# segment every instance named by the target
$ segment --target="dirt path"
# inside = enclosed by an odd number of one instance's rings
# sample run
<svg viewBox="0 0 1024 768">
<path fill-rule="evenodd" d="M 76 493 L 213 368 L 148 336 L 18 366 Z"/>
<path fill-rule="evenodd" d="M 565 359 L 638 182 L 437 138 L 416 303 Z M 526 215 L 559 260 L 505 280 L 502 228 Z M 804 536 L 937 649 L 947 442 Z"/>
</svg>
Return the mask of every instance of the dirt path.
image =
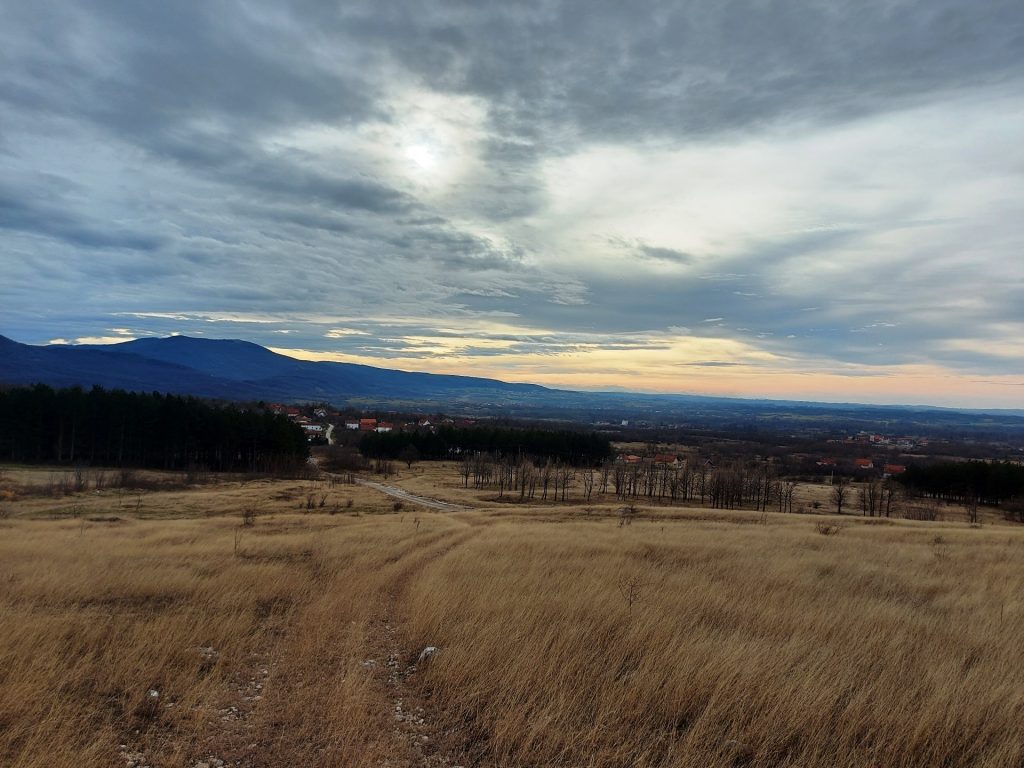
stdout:
<svg viewBox="0 0 1024 768">
<path fill-rule="evenodd" d="M 435 653 L 443 653 L 445 649 L 434 647 L 424 654 L 426 647 L 410 647 L 408 638 L 402 628 L 402 608 L 411 582 L 430 564 L 444 557 L 477 535 L 478 531 L 468 529 L 442 537 L 414 554 L 396 569 L 388 586 L 380 596 L 379 608 L 372 621 L 375 642 L 371 650 L 372 656 L 363 664 L 376 670 L 383 699 L 388 702 L 394 721 L 392 735 L 404 748 L 402 752 L 412 758 L 388 763 L 392 768 L 460 768 L 472 762 L 466 753 L 467 739 L 458 728 L 444 728 L 435 704 L 421 697 L 417 685 L 419 677 Z"/>
<path fill-rule="evenodd" d="M 405 625 L 410 590 L 422 572 L 480 534 L 460 517 L 424 525 L 400 552 L 384 553 L 376 576 L 365 583 L 364 604 L 373 608 L 353 621 L 366 624 L 365 644 L 358 648 L 358 671 L 371 677 L 372 693 L 364 702 L 380 715 L 381 741 L 367 748 L 372 757 L 360 764 L 377 768 L 460 768 L 473 764 L 466 756 L 468 738 L 458 729 L 444 723 L 437 704 L 420 693 L 421 679 L 431 662 L 430 653 L 421 661 L 420 654 L 433 637 L 414 644 Z M 333 685 L 333 678 L 343 673 L 297 657 L 298 650 L 312 646 L 302 636 L 313 627 L 324 627 L 322 601 L 314 597 L 311 604 L 277 617 L 279 623 L 266 625 L 267 639 L 281 641 L 261 648 L 226 683 L 226 689 L 208 727 L 209 733 L 198 746 L 198 757 L 188 762 L 183 768 L 254 768 L 281 765 L 278 750 L 294 750 L 310 734 L 291 730 L 297 724 L 291 719 L 276 720 L 278 716 L 260 704 L 281 705 L 294 711 L 293 694 L 303 698 L 309 688 L 319 687 L 327 698 L 346 691 Z M 127 754 L 125 768 L 156 768 L 141 752 Z M 335 636 L 334 645 L 344 643 L 346 620 L 337 627 L 315 631 Z M 280 744 L 266 741 L 274 726 L 288 733 Z M 328 578 L 322 585 L 325 593 L 336 592 L 345 582 Z M 384 742 L 391 745 L 385 758 L 378 757 Z M 269 700 L 263 703 L 264 688 L 269 692 Z"/>
<path fill-rule="evenodd" d="M 455 504 L 413 494 L 401 488 L 358 477 L 355 477 L 356 483 L 373 489 L 402 500 L 440 511 L 468 511 L 470 507 Z"/>
</svg>

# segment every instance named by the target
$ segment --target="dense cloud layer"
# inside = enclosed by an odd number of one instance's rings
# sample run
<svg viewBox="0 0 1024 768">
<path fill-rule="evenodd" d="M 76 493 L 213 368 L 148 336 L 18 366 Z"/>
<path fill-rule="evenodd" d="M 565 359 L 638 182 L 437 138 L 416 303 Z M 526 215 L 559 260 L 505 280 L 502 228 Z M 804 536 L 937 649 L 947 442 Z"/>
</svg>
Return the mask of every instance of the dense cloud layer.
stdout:
<svg viewBox="0 0 1024 768">
<path fill-rule="evenodd" d="M 1024 9 L 1015 2 L 706 2 L 619 3 L 231 3 L 37 2 L 4 9 L 0 35 L 0 332 L 22 341 L 122 338 L 168 332 L 241 337 L 304 354 L 583 386 L 1014 405 L 1024 383 L 1024 146 Z"/>
</svg>

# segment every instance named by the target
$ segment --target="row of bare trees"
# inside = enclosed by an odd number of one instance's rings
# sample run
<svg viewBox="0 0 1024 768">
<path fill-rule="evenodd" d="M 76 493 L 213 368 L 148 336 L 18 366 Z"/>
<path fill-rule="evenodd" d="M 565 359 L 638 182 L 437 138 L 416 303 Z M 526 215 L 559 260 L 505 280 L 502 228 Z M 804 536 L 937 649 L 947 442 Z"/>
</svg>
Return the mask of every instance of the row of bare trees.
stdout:
<svg viewBox="0 0 1024 768">
<path fill-rule="evenodd" d="M 556 460 L 548 460 L 540 464 L 522 456 L 505 457 L 479 453 L 464 456 L 458 468 L 465 488 L 496 489 L 502 499 L 507 494 L 524 501 L 537 499 L 567 501 L 571 490 L 576 488 L 587 503 L 596 491 L 600 495 L 613 494 L 622 501 L 645 499 L 667 502 L 697 502 L 725 509 L 752 507 L 759 510 L 776 509 L 781 512 L 792 512 L 796 483 L 774 477 L 768 466 L 761 463 L 736 463 L 717 468 L 706 465 L 695 467 L 661 464 L 648 460 L 627 463 L 608 460 L 598 468 L 576 468 Z"/>
<path fill-rule="evenodd" d="M 781 512 L 792 512 L 796 483 L 775 477 L 770 466 L 759 462 L 736 462 L 720 467 L 715 467 L 705 464 L 694 467 L 660 464 L 646 460 L 632 463 L 607 463 L 601 467 L 601 492 L 607 492 L 609 479 L 616 496 L 622 500 L 644 498 L 673 502 L 695 502 L 725 509 L 748 507 L 764 511 L 770 507 Z"/>
<path fill-rule="evenodd" d="M 549 459 L 539 466 L 529 459 L 520 456 L 500 458 L 489 454 L 465 455 L 459 465 L 459 473 L 466 487 L 472 486 L 476 489 L 495 488 L 502 499 L 506 494 L 515 495 L 522 501 L 535 499 L 539 492 L 541 500 L 567 501 L 570 490 L 577 481 L 577 470 L 569 464 Z M 593 489 L 593 470 L 583 470 L 583 485 L 588 501 Z"/>
<path fill-rule="evenodd" d="M 522 501 L 569 501 L 570 494 L 589 503 L 596 492 L 600 497 L 611 494 L 624 503 L 634 503 L 640 499 L 669 503 L 693 503 L 720 509 L 752 509 L 763 511 L 793 512 L 797 482 L 776 476 L 773 465 L 760 461 L 737 461 L 715 467 L 709 463 L 677 466 L 646 459 L 630 462 L 607 460 L 599 467 L 578 468 L 551 458 L 539 464 L 527 457 L 477 453 L 464 455 L 458 470 L 465 487 L 496 490 L 500 498 L 513 498 Z M 905 505 L 906 490 L 892 478 L 854 484 L 847 478 L 836 477 L 832 486 L 830 497 L 832 507 L 837 514 L 858 513 L 867 517 L 890 517 L 921 512 Z M 970 522 L 978 520 L 978 503 L 966 505 Z M 1023 502 L 1010 513 L 1024 519 Z"/>
<path fill-rule="evenodd" d="M 836 509 L 837 514 L 841 514 L 852 505 L 858 507 L 862 515 L 872 517 L 889 517 L 898 512 L 899 500 L 902 494 L 900 486 L 891 478 L 883 481 L 875 480 L 861 485 L 857 488 L 856 497 L 848 478 L 836 478 L 833 485 L 831 499 Z"/>
</svg>

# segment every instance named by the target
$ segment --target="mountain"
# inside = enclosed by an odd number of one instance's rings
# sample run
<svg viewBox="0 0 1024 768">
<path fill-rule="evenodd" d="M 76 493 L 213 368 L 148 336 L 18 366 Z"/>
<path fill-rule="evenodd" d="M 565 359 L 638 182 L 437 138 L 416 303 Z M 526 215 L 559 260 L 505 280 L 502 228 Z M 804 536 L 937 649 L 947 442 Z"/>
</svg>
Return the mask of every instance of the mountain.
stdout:
<svg viewBox="0 0 1024 768">
<path fill-rule="evenodd" d="M 230 399 L 244 399 L 256 394 L 249 387 L 206 374 L 185 365 L 145 357 L 112 348 L 57 345 L 31 347 L 0 335 L 0 382 L 16 385 L 43 383 L 56 387 L 84 386 L 89 387 L 94 385 L 136 391 L 158 391 L 177 394 L 193 394 L 203 397 Z"/>
<path fill-rule="evenodd" d="M 344 399 L 353 397 L 456 396 L 465 391 L 527 394 L 549 391 L 539 385 L 507 383 L 487 378 L 410 372 L 349 363 L 304 361 L 278 354 L 253 343 L 237 340 L 217 340 L 175 336 L 167 338 L 149 338 L 101 347 L 171 364 L 185 366 L 217 378 L 250 383 L 270 391 L 308 392 L 291 396 L 301 399 Z"/>
<path fill-rule="evenodd" d="M 135 355 L 151 360 L 190 368 L 217 378 L 239 381 L 259 380 L 297 373 L 305 365 L 303 361 L 277 354 L 257 344 L 240 340 L 219 340 L 201 339 L 184 336 L 173 336 L 162 338 L 144 338 L 116 344 L 90 347 L 99 350 Z"/>
<path fill-rule="evenodd" d="M 512 384 L 486 378 L 408 372 L 347 363 L 302 361 L 279 354 L 245 341 L 200 339 L 180 336 L 141 339 L 112 345 L 94 346 L 30 346 L 0 336 L 0 381 L 9 384 L 45 383 L 54 386 L 99 386 L 140 391 L 158 391 L 237 400 L 266 399 L 290 401 L 328 401 L 339 405 L 355 401 L 391 403 L 513 404 L 552 390 L 532 384 Z"/>
<path fill-rule="evenodd" d="M 31 346 L 0 336 L 0 384 L 26 385 L 39 382 L 54 386 L 99 386 L 138 391 L 156 391 L 238 401 L 327 402 L 340 406 L 471 412 L 512 417 L 539 417 L 586 421 L 644 420 L 650 423 L 803 432 L 872 430 L 901 434 L 926 434 L 938 430 L 962 435 L 1024 433 L 1024 420 L 1019 413 L 1006 411 L 960 411 L 924 406 L 881 406 L 725 398 L 689 395 L 659 395 L 622 392 L 577 392 L 475 377 L 409 372 L 348 363 L 304 361 L 281 355 L 251 342 L 184 337 L 148 338 L 102 346 L 69 345 Z"/>
</svg>

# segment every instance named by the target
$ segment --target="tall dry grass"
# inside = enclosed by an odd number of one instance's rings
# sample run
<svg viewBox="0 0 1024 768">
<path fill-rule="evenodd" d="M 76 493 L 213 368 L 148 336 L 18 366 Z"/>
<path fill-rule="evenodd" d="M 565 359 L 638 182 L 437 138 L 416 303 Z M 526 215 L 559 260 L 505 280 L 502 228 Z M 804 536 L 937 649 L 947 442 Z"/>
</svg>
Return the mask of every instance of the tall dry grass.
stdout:
<svg viewBox="0 0 1024 768">
<path fill-rule="evenodd" d="M 242 532 L 236 519 L 119 522 L 115 524 L 15 520 L 2 522 L 0 538 L 0 765 L 12 768 L 119 765 L 190 766 L 211 755 L 234 766 L 374 765 L 403 755 L 408 747 L 393 737 L 391 712 L 379 682 L 362 663 L 375 651 L 375 622 L 403 568 L 436 545 L 441 533 L 398 525 L 398 519 L 317 516 L 264 519 Z"/>
<path fill-rule="evenodd" d="M 792 522 L 778 515 L 766 526 L 707 522 L 687 525 L 591 523 L 489 526 L 472 541 L 429 567 L 409 594 L 413 637 L 445 648 L 426 676 L 430 694 L 472 736 L 476 758 L 496 765 L 655 766 L 1016 766 L 1024 761 L 1024 671 L 1019 652 L 1024 626 L 1024 538 L 1017 534 L 904 525 L 848 527 L 835 536 L 819 536 L 810 521 Z"/>
<path fill-rule="evenodd" d="M 210 502 L 219 513 L 250 500 L 254 488 L 292 513 L 260 514 L 249 527 L 238 516 L 191 519 L 123 519 L 114 523 L 15 517 L 0 521 L 0 766 L 189 766 L 214 755 L 231 766 L 388 766 L 453 764 L 491 766 L 1012 766 L 1024 763 L 1024 674 L 1018 653 L 1024 632 L 1024 530 L 898 522 L 868 525 L 848 520 L 836 535 L 821 536 L 813 518 L 704 511 L 631 522 L 569 508 L 538 513 L 510 508 L 445 515 L 408 509 L 401 514 L 300 514 L 294 509 L 302 487 L 285 483 L 168 495 L 148 500 L 162 516 Z M 408 726 L 395 712 L 413 701 L 424 706 L 427 725 Z M 388 511 L 391 500 L 365 496 L 356 508 Z M 426 665 L 410 666 L 426 644 L 442 649 Z"/>
</svg>

